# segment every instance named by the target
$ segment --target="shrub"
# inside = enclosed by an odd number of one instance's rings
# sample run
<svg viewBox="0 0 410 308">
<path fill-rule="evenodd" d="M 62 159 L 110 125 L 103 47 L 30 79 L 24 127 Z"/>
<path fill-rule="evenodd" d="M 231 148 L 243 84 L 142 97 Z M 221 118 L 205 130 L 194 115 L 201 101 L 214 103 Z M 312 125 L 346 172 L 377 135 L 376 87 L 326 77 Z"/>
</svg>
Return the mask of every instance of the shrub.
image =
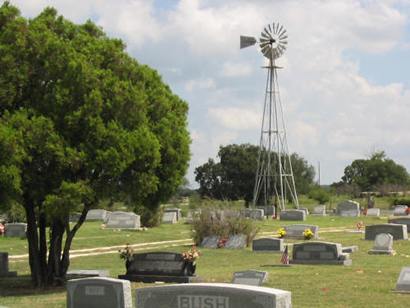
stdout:
<svg viewBox="0 0 410 308">
<path fill-rule="evenodd" d="M 410 206 L 410 198 L 396 198 L 395 200 L 394 198 L 392 204 L 393 206 L 398 205 L 405 205 Z"/>
<path fill-rule="evenodd" d="M 329 192 L 320 187 L 316 187 L 312 189 L 311 189 L 308 194 L 309 198 L 313 199 L 317 201 L 321 204 L 323 204 L 329 201 L 330 200 L 330 196 Z"/>
<path fill-rule="evenodd" d="M 214 235 L 225 239 L 231 235 L 240 234 L 246 235 L 247 239 L 247 245 L 249 245 L 258 232 L 258 228 L 254 225 L 253 221 L 245 218 L 239 217 L 232 212 L 226 211 L 222 214 L 222 212 L 217 210 L 212 210 L 212 208 L 203 209 L 200 215 L 194 219 L 192 226 L 193 226 L 193 238 L 195 243 L 199 245 L 205 237 Z"/>
<path fill-rule="evenodd" d="M 163 213 L 163 209 L 162 208 L 154 209 L 150 209 L 146 207 L 142 207 L 137 207 L 136 206 L 135 211 L 140 217 L 141 221 L 141 225 L 147 227 L 152 227 L 159 226 L 162 220 Z"/>
</svg>

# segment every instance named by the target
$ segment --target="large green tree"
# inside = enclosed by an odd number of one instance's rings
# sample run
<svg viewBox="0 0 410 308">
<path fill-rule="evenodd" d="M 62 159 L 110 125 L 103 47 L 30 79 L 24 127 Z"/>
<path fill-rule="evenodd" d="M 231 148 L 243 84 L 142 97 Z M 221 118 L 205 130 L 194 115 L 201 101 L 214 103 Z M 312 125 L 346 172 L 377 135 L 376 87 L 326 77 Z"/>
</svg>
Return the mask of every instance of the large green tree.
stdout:
<svg viewBox="0 0 410 308">
<path fill-rule="evenodd" d="M 405 168 L 387 157 L 384 151 L 378 152 L 371 155 L 370 159 L 359 159 L 355 160 L 348 166 L 344 170 L 344 175 L 342 178 L 343 183 L 353 185 L 357 185 L 361 191 L 368 191 L 377 189 L 381 185 L 398 185 L 405 186 L 409 184 L 409 174 Z"/>
<path fill-rule="evenodd" d="M 207 163 L 197 167 L 195 171 L 196 178 L 194 179 L 200 184 L 199 191 L 200 195 L 212 198 L 232 200 L 244 199 L 247 203 L 252 201 L 259 148 L 256 146 L 248 144 L 233 145 L 221 146 L 219 150 L 218 155 L 220 162 L 216 162 L 210 158 Z M 292 164 L 297 191 L 305 194 L 313 183 L 314 175 L 314 168 L 304 159 L 295 153 L 290 156 Z M 271 161 L 277 161 L 273 157 Z M 277 155 L 273 152 L 272 155 Z"/>
<path fill-rule="evenodd" d="M 5 2 L 0 9 L 0 205 L 4 210 L 16 201 L 25 208 L 28 227 L 27 231 L 29 258 L 32 278 L 35 285 L 41 286 L 62 282 L 68 268 L 71 243 L 76 233 L 83 223 L 89 209 L 98 207 L 101 199 L 126 200 L 137 208 L 142 207 L 155 212 L 161 202 L 169 198 L 182 182 L 189 158 L 189 135 L 187 129 L 187 104 L 172 93 L 168 86 L 163 83 L 158 73 L 146 66 L 139 64 L 126 53 L 124 42 L 108 38 L 101 29 L 90 22 L 80 25 L 76 25 L 58 15 L 54 9 L 48 8 L 31 21 L 21 17 L 18 9 Z M 81 211 L 81 217 L 73 226 L 68 223 L 69 214 L 74 211 Z"/>
</svg>

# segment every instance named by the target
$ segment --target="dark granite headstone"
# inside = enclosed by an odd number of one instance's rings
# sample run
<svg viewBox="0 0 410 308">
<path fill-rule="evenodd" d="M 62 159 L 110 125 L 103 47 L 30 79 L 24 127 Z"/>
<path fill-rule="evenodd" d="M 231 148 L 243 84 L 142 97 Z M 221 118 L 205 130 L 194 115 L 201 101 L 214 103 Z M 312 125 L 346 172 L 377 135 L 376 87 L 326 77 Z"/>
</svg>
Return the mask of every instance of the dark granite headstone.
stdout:
<svg viewBox="0 0 410 308">
<path fill-rule="evenodd" d="M 284 241 L 283 239 L 275 238 L 261 238 L 252 241 L 252 250 L 256 252 L 283 252 L 284 250 Z"/>
<path fill-rule="evenodd" d="M 295 209 L 291 210 L 284 210 L 280 212 L 280 220 L 293 221 L 302 221 L 306 220 L 306 213 L 304 210 L 300 210 Z"/>
<path fill-rule="evenodd" d="M 256 207 L 259 209 L 263 209 L 264 211 L 264 215 L 267 217 L 271 217 L 275 215 L 275 207 L 273 206 L 265 206 L 261 207 L 260 206 Z"/>
<path fill-rule="evenodd" d="M 336 215 L 340 216 L 349 217 L 356 217 L 360 216 L 360 207 L 359 203 L 351 200 L 347 200 L 338 204 L 336 210 Z"/>
<path fill-rule="evenodd" d="M 136 306 L 139 308 L 233 308 L 291 308 L 291 292 L 277 289 L 236 284 L 216 283 L 196 283 L 192 284 L 171 285 L 141 288 L 136 289 Z"/>
<path fill-rule="evenodd" d="M 6 252 L 0 252 L 0 278 L 7 277 L 13 277 L 17 276 L 17 272 L 11 272 L 9 271 L 8 260 L 8 253 Z"/>
<path fill-rule="evenodd" d="M 349 254 L 343 253 L 342 250 L 342 245 L 338 243 L 322 242 L 306 242 L 302 243 L 297 243 L 293 245 L 292 258 L 289 263 L 296 264 L 318 264 L 351 265 L 352 260 L 350 258 Z"/>
<path fill-rule="evenodd" d="M 285 238 L 297 238 L 302 239 L 304 238 L 304 234 L 303 234 L 306 229 L 310 229 L 312 231 L 313 235 L 313 239 L 318 239 L 319 237 L 318 232 L 319 228 L 320 227 L 316 225 L 300 224 L 295 224 L 291 225 L 284 226 L 286 233 Z"/>
<path fill-rule="evenodd" d="M 395 241 L 396 240 L 407 240 L 408 238 L 407 229 L 407 225 L 387 223 L 389 224 L 382 224 L 370 225 L 365 227 L 365 240 L 375 240 L 377 234 L 384 233 L 388 233 L 392 235 Z"/>
<path fill-rule="evenodd" d="M 121 279 L 125 279 L 133 281 L 152 282 L 156 281 L 175 282 L 190 282 L 195 280 L 193 274 L 192 263 L 188 263 L 185 261 L 180 253 L 164 252 L 150 252 L 148 253 L 144 253 L 134 254 L 132 259 L 127 267 L 127 274 L 118 276 Z"/>
<path fill-rule="evenodd" d="M 407 232 L 410 232 L 410 216 L 403 216 L 401 217 L 396 217 L 390 218 L 388 219 L 388 223 L 398 224 L 402 224 L 407 226 Z"/>
<path fill-rule="evenodd" d="M 106 225 L 106 228 L 125 229 L 136 229 L 140 228 L 140 216 L 132 212 L 128 212 L 116 211 L 117 212 L 112 212 L 109 216 L 109 218 Z"/>
<path fill-rule="evenodd" d="M 260 271 L 250 270 L 246 271 L 234 272 L 232 283 L 235 284 L 240 284 L 256 286 L 262 286 L 262 285 L 267 279 L 268 273 L 264 271 Z"/>
<path fill-rule="evenodd" d="M 131 286 L 129 281 L 110 278 L 94 277 L 96 278 L 87 278 L 68 280 L 67 283 L 67 308 L 132 308 L 132 303 Z"/>
</svg>

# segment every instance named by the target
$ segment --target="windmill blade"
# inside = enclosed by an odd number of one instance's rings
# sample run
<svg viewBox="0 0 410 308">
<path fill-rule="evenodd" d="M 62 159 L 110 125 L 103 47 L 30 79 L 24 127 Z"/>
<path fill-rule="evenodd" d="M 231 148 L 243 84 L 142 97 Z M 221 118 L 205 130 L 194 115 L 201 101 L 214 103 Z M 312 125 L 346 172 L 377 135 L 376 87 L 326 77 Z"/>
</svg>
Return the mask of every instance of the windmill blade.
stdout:
<svg viewBox="0 0 410 308">
<path fill-rule="evenodd" d="M 263 32 L 261 32 L 261 36 L 264 38 L 268 40 L 270 40 L 270 36 L 267 34 Z"/>
<path fill-rule="evenodd" d="M 285 36 L 279 37 L 280 40 L 284 40 L 288 38 L 288 36 L 287 35 L 283 35 Z"/>
<path fill-rule="evenodd" d="M 278 32 L 278 36 L 284 36 L 282 35 L 286 34 L 286 29 L 282 28 L 284 29 Z"/>
<path fill-rule="evenodd" d="M 282 24 L 277 32 L 278 36 L 279 34 L 279 33 L 283 32 L 281 31 L 285 29 L 283 27 Z"/>
<path fill-rule="evenodd" d="M 268 29 L 265 28 L 264 31 L 266 35 L 270 38 L 272 37 L 270 31 L 269 33 Z"/>
<path fill-rule="evenodd" d="M 272 29 L 270 24 L 268 24 L 269 32 L 272 33 Z M 266 29 L 266 28 L 265 27 L 265 29 Z"/>
<path fill-rule="evenodd" d="M 275 23 L 273 23 L 271 31 L 271 33 L 275 33 Z"/>
<path fill-rule="evenodd" d="M 240 36 L 240 49 L 242 49 L 253 45 L 256 44 L 257 40 L 253 37 L 247 36 Z"/>
</svg>

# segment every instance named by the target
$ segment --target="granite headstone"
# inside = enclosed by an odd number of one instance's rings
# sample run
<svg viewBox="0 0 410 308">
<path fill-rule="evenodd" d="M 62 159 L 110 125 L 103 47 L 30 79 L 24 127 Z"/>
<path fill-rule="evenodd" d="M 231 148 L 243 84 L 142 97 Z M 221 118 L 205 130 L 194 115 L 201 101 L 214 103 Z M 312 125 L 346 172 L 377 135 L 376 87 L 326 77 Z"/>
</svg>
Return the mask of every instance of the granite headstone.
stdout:
<svg viewBox="0 0 410 308">
<path fill-rule="evenodd" d="M 302 221 L 306 220 L 306 212 L 303 210 L 294 209 L 292 210 L 284 210 L 280 212 L 280 220 L 289 221 Z"/>
<path fill-rule="evenodd" d="M 235 284 L 240 284 L 256 286 L 262 286 L 262 285 L 267 279 L 268 273 L 264 271 L 249 270 L 247 271 L 234 272 L 232 283 Z"/>
<path fill-rule="evenodd" d="M 112 212 L 109 216 L 109 218 L 106 225 L 106 228 L 125 229 L 139 229 L 140 227 L 140 216 L 132 212 L 128 212 L 116 211 L 117 212 Z"/>
<path fill-rule="evenodd" d="M 230 249 L 240 249 L 246 247 L 247 242 L 247 238 L 246 235 L 240 234 L 230 235 L 225 245 L 225 248 Z"/>
<path fill-rule="evenodd" d="M 256 252 L 283 252 L 284 250 L 284 240 L 281 238 L 260 238 L 252 241 L 252 250 Z"/>
<path fill-rule="evenodd" d="M 407 240 L 408 238 L 407 230 L 407 226 L 402 224 L 396 224 L 389 223 L 385 224 L 381 224 L 369 225 L 365 227 L 365 240 L 375 240 L 376 236 L 381 233 L 388 233 L 392 235 L 395 241 L 396 240 Z"/>
<path fill-rule="evenodd" d="M 400 292 L 406 293 L 410 293 L 410 267 L 403 267 L 401 270 L 399 277 L 396 284 L 396 288 L 395 291 Z"/>
<path fill-rule="evenodd" d="M 374 242 L 374 247 L 367 253 L 372 254 L 383 254 L 392 255 L 395 253 L 393 249 L 393 237 L 391 234 L 385 233 L 379 233 L 381 234 L 377 234 L 377 235 Z"/>
<path fill-rule="evenodd" d="M 11 272 L 9 271 L 8 260 L 8 253 L 6 252 L 0 252 L 0 278 L 7 277 L 13 277 L 17 276 L 17 272 Z"/>
<path fill-rule="evenodd" d="M 349 217 L 356 217 L 360 216 L 360 207 L 359 203 L 351 200 L 347 200 L 338 204 L 336 210 L 336 215 L 340 216 Z"/>
<path fill-rule="evenodd" d="M 24 238 L 26 237 L 27 225 L 26 223 L 8 223 L 6 224 L 5 225 L 5 236 L 8 237 L 15 237 Z"/>
<path fill-rule="evenodd" d="M 304 234 L 303 234 L 305 230 L 309 229 L 312 231 L 314 240 L 319 238 L 318 232 L 319 228 L 319 226 L 318 225 L 298 224 L 295 224 L 291 225 L 283 226 L 286 232 L 285 239 L 286 237 L 291 238 L 297 238 L 302 239 L 304 238 Z"/>
</svg>

